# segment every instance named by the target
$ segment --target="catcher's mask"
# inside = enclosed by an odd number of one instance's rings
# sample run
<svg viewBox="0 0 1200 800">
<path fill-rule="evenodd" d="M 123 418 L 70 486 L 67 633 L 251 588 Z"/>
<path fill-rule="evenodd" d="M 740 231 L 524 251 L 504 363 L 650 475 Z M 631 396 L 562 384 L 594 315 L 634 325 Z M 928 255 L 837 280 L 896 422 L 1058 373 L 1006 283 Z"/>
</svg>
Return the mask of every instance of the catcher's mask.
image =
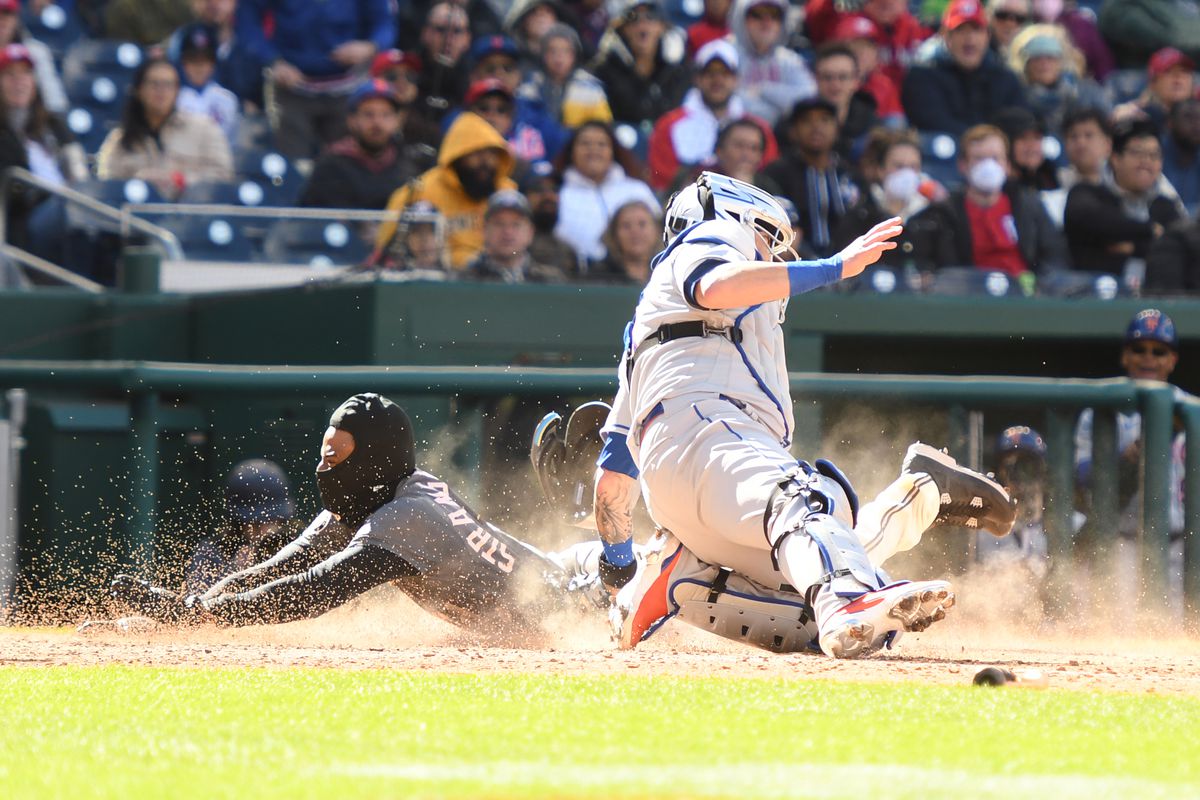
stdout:
<svg viewBox="0 0 1200 800">
<path fill-rule="evenodd" d="M 578 527 L 594 528 L 593 503 L 594 479 L 597 459 L 603 446 L 600 431 L 611 409 L 607 402 L 593 401 L 581 405 L 570 414 L 564 428 L 561 415 L 556 412 L 546 414 L 535 429 L 531 446 L 530 457 L 540 486 L 546 499 L 554 510 L 563 515 L 567 522 Z"/>
</svg>

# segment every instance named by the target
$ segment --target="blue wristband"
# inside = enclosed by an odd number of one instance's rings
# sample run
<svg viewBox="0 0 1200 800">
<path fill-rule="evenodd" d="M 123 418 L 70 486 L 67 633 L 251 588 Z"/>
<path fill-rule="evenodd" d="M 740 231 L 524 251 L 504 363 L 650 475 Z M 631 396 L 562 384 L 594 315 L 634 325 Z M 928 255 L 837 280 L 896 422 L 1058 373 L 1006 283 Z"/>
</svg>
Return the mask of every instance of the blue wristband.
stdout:
<svg viewBox="0 0 1200 800">
<path fill-rule="evenodd" d="M 794 296 L 840 281 L 842 273 L 842 260 L 840 256 L 815 261 L 797 261 L 787 262 L 786 265 L 791 295 Z"/>
<path fill-rule="evenodd" d="M 611 544 L 607 542 L 602 542 L 605 558 L 613 567 L 623 567 L 633 563 L 635 559 L 633 550 L 632 537 L 619 544 Z"/>
</svg>

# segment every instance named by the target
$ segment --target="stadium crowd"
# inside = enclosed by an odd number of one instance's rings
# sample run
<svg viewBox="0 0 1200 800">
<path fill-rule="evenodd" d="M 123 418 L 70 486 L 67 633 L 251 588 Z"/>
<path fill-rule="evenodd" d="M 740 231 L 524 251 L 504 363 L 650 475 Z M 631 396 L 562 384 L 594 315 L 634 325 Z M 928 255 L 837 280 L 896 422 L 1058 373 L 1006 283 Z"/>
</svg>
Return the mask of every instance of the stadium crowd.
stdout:
<svg viewBox="0 0 1200 800">
<path fill-rule="evenodd" d="M 660 214 L 671 193 L 706 169 L 753 181 L 789 202 L 802 256 L 828 256 L 887 216 L 907 223 L 902 245 L 850 286 L 851 291 L 937 291 L 1116 296 L 1200 293 L 1200 100 L 1195 71 L 1200 52 L 1200 0 L 792 0 L 424 0 L 315 3 L 287 0 L 0 0 L 0 167 L 21 166 L 43 179 L 111 198 L 114 183 L 141 181 L 140 195 L 125 200 L 390 211 L 382 224 L 347 223 L 348 236 L 324 238 L 344 262 L 375 272 L 490 281 L 642 283 L 659 244 Z M 18 185 L 8 205 L 8 240 L 89 276 L 109 280 L 61 199 Z M 218 259 L 287 258 L 292 240 L 269 233 L 242 249 L 229 246 L 245 232 L 233 227 L 174 225 L 187 251 Z"/>
</svg>

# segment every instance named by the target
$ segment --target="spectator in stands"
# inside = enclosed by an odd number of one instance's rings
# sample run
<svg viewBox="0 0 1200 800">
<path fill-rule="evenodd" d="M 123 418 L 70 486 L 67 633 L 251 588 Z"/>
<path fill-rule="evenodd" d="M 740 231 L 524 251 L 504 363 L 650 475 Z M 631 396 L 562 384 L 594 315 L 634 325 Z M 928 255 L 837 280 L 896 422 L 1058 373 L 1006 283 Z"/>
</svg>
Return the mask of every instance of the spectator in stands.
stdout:
<svg viewBox="0 0 1200 800">
<path fill-rule="evenodd" d="M 921 215 L 924 222 L 931 222 L 940 233 L 935 240 L 934 262 L 938 268 L 974 265 L 980 269 L 1003 272 L 1014 277 L 1030 272 L 1042 277 L 1066 267 L 1066 249 L 1061 235 L 1053 225 L 1036 193 L 1009 179 L 1008 139 L 999 128 L 989 125 L 978 125 L 965 132 L 959 143 L 958 168 L 966 179 L 966 188 L 953 191 L 947 199 L 933 205 Z"/>
<path fill-rule="evenodd" d="M 179 58 L 177 64 L 181 79 L 181 86 L 176 103 L 180 110 L 210 118 L 219 126 L 229 142 L 236 142 L 240 120 L 239 101 L 233 93 L 216 81 L 217 43 L 215 28 L 199 23 L 193 23 L 180 30 Z"/>
<path fill-rule="evenodd" d="M 1142 471 L 1143 443 L 1141 414 L 1135 411 L 1118 413 L 1116 420 L 1116 453 L 1106 454 L 1117 458 L 1117 537 L 1115 553 L 1117 570 L 1112 590 L 1123 596 L 1135 596 L 1138 591 L 1139 551 L 1137 540 L 1142 530 Z M 1124 376 L 1134 380 L 1169 381 L 1179 361 L 1179 340 L 1173 320 L 1158 309 L 1149 308 L 1138 311 L 1127 327 L 1119 363 Z M 1175 430 L 1171 444 L 1168 510 L 1168 526 L 1170 538 L 1169 579 L 1173 604 L 1182 599 L 1183 536 L 1185 523 L 1183 512 L 1183 477 L 1185 472 L 1186 440 L 1183 430 Z M 1084 513 L 1090 515 L 1093 463 L 1097 458 L 1093 443 L 1094 413 L 1092 409 L 1084 409 L 1080 414 L 1075 433 L 1076 478 Z M 1174 387 L 1177 402 L 1190 396 Z"/>
<path fill-rule="evenodd" d="M 393 236 L 385 249 L 367 265 L 387 272 L 412 271 L 434 274 L 446 273 L 448 266 L 448 256 L 446 247 L 444 218 L 434 205 L 427 201 L 417 201 L 406 207 L 401 213 Z"/>
<path fill-rule="evenodd" d="M 180 82 L 176 69 L 164 57 L 149 57 L 136 69 L 119 128 L 112 130 L 104 140 L 97 157 L 97 176 L 103 179 L 140 178 L 154 185 L 165 198 L 176 198 L 189 183 L 199 181 L 227 181 L 233 178 L 231 146 L 218 126 L 208 118 L 175 109 Z"/>
<path fill-rule="evenodd" d="M 464 276 L 476 280 L 510 283 L 563 283 L 568 278 L 559 268 L 535 262 L 529 250 L 534 234 L 529 203 L 523 195 L 515 190 L 501 190 L 492 195 L 487 204 L 483 224 L 483 250 L 466 268 Z"/>
<path fill-rule="evenodd" d="M 693 56 L 707 43 L 714 40 L 726 38 L 731 33 L 728 22 L 729 12 L 732 5 L 732 0 L 704 0 L 702 17 L 687 28 L 687 52 L 689 56 Z"/>
<path fill-rule="evenodd" d="M 719 128 L 713 157 L 686 170 L 681 170 L 665 194 L 667 197 L 695 180 L 702 171 L 710 171 L 736 178 L 752 184 L 758 173 L 771 161 L 764 157 L 770 134 L 751 118 L 743 118 L 728 121 Z"/>
<path fill-rule="evenodd" d="M 370 66 L 376 54 L 393 47 L 395 36 L 395 6 L 387 0 L 363 0 L 359 2 L 312 2 L 308 0 L 241 0 L 238 9 L 238 33 L 261 62 L 270 66 L 268 110 L 272 117 L 276 145 L 282 154 L 292 158 L 313 158 L 323 146 L 345 135 L 346 101 Z M 267 36 L 267 18 L 271 20 L 271 35 Z"/>
<path fill-rule="evenodd" d="M 1031 107 L 1048 131 L 1057 136 L 1061 135 L 1062 121 L 1066 114 L 1075 108 L 1086 107 L 1097 108 L 1107 112 L 1111 106 L 1104 92 L 1095 82 L 1081 74 L 1083 58 L 1067 39 L 1066 33 L 1062 29 L 1049 25 L 1034 25 L 1027 28 L 1014 40 L 1009 62 L 1014 72 L 1022 79 Z"/>
<path fill-rule="evenodd" d="M 600 282 L 644 286 L 649 278 L 651 260 L 662 248 L 662 221 L 657 212 L 641 200 L 631 200 L 617 209 L 609 223 L 602 240 L 606 249 L 605 259 L 589 267 L 589 277 Z"/>
<path fill-rule="evenodd" d="M 349 100 L 347 125 L 348 135 L 329 146 L 317 162 L 299 201 L 299 206 L 375 210 L 384 209 L 392 193 L 416 174 L 415 166 L 405 159 L 397 143 L 401 105 L 388 84 L 380 79 L 372 79 L 358 88 Z"/>
<path fill-rule="evenodd" d="M 0 171 L 13 166 L 26 169 L 41 178 L 61 186 L 80 182 L 88 178 L 86 157 L 61 118 L 49 111 L 41 100 L 32 55 L 23 44 L 9 44 L 0 49 Z M 7 240 L 56 263 L 64 263 L 63 232 L 66 226 L 66 206 L 60 198 L 48 195 L 22 184 L 13 184 L 7 204 Z"/>
<path fill-rule="evenodd" d="M 745 102 L 747 112 L 763 119 L 772 127 L 788 113 L 797 101 L 815 96 L 817 90 L 816 83 L 805 61 L 788 46 L 787 13 L 789 4 L 784 0 L 735 0 L 729 19 L 739 54 L 740 69 L 738 90 Z"/>
<path fill-rule="evenodd" d="M 727 40 L 715 40 L 701 48 L 694 60 L 693 87 L 685 96 L 682 105 L 659 119 L 650 138 L 648 155 L 649 183 L 658 191 L 664 190 L 676 180 L 681 169 L 687 170 L 712 158 L 720 126 L 724 121 L 746 117 L 745 104 L 735 92 L 738 80 L 738 51 Z M 768 159 L 778 156 L 774 137 L 765 121 L 749 116 L 751 120 L 759 124 L 768 140 Z"/>
<path fill-rule="evenodd" d="M 30 35 L 24 30 L 20 17 L 20 0 L 0 0 L 0 48 L 12 44 L 21 44 L 26 48 L 32 61 L 39 95 L 44 106 L 50 112 L 61 115 L 67 113 L 69 102 L 53 54 L 47 46 Z"/>
<path fill-rule="evenodd" d="M 978 559 L 985 565 L 996 567 L 1018 567 L 1039 581 L 1046 576 L 1050 565 L 1047 540 L 1043 524 L 1047 480 L 1046 445 L 1041 435 L 1035 430 L 1022 425 L 1008 427 L 1000 434 L 994 449 L 996 479 L 1017 502 L 1017 518 L 1011 534 L 1001 539 L 989 534 L 976 535 Z"/>
<path fill-rule="evenodd" d="M 540 102 L 552 119 L 565 128 L 571 129 L 588 120 L 612 121 L 612 114 L 603 85 L 595 76 L 578 66 L 582 53 L 580 40 L 576 32 L 567 25 L 555 24 L 544 34 L 541 46 L 541 64 L 518 89 L 517 96 Z"/>
<path fill-rule="evenodd" d="M 564 4 L 567 9 L 577 21 L 577 29 L 582 42 L 584 55 L 590 56 L 598 51 L 601 40 L 611 24 L 608 4 L 603 0 L 565 0 Z"/>
<path fill-rule="evenodd" d="M 263 108 L 263 65 L 237 33 L 236 26 L 237 0 L 191 0 L 190 5 L 192 16 L 197 23 L 210 26 L 216 30 L 216 82 L 234 93 L 242 103 L 249 104 L 249 109 L 257 111 Z M 172 61 L 179 63 L 184 26 L 173 33 L 168 41 L 167 54 Z"/>
<path fill-rule="evenodd" d="M 534 127 L 515 122 L 515 101 L 511 92 L 503 82 L 494 78 L 487 78 L 473 82 L 464 100 L 466 110 L 473 112 L 489 122 L 506 140 L 519 164 L 516 170 L 522 174 L 529 161 L 544 160 L 549 157 L 545 143 L 540 132 Z"/>
<path fill-rule="evenodd" d="M 481 250 L 483 241 L 482 220 L 488 198 L 497 190 L 517 188 L 511 177 L 514 161 L 507 144 L 494 127 L 474 113 L 464 112 L 455 119 L 442 142 L 437 165 L 393 193 L 386 209 L 397 212 L 418 201 L 429 201 L 443 217 L 449 251 L 449 266 L 459 271 Z M 372 263 L 384 261 L 396 234 L 396 224 L 384 222 L 378 233 Z"/>
<path fill-rule="evenodd" d="M 1012 43 L 1015 38 L 1030 21 L 1030 9 L 1028 0 L 987 0 L 987 14 L 989 21 L 990 44 L 992 49 L 1002 62 L 1007 62 L 1010 57 Z"/>
<path fill-rule="evenodd" d="M 879 263 L 890 268 L 912 267 L 922 272 L 932 271 L 934 265 L 934 239 L 940 234 L 929 217 L 920 215 L 930 204 L 930 195 L 936 196 L 940 193 L 923 174 L 919 139 L 913 131 L 878 129 L 869 136 L 862 158 L 861 169 L 868 186 L 859 199 L 846 213 L 835 227 L 833 249 L 839 250 L 880 222 L 897 216 L 905 223 L 896 248 L 884 253 Z"/>
<path fill-rule="evenodd" d="M 1169 227 L 1187 216 L 1186 209 L 1172 187 L 1162 176 L 1162 148 L 1154 128 L 1144 121 L 1121 123 L 1113 132 L 1112 153 L 1100 184 L 1079 183 L 1071 189 L 1066 204 L 1064 225 L 1075 269 L 1122 276 L 1132 289 L 1140 285 L 1149 246 Z"/>
<path fill-rule="evenodd" d="M 848 164 L 856 163 L 869 133 L 880 124 L 875 97 L 862 89 L 860 70 L 853 51 L 843 44 L 833 43 L 822 46 L 813 60 L 813 71 L 816 78 L 819 96 L 832 104 L 837 112 L 839 134 L 836 149 L 840 157 Z"/>
<path fill-rule="evenodd" d="M 261 562 L 273 555 L 292 539 L 296 532 L 285 529 L 294 512 L 294 504 L 290 496 L 290 485 L 285 473 L 276 463 L 263 459 L 253 459 L 237 464 L 225 481 L 225 514 L 213 532 L 198 543 L 192 554 L 185 572 L 184 593 L 189 594 L 202 594 L 224 577 Z"/>
<path fill-rule="evenodd" d="M 610 125 L 593 121 L 585 123 L 575 131 L 558 160 L 563 179 L 557 235 L 573 247 L 581 258 L 597 260 L 603 257 L 604 249 L 601 238 L 613 212 L 629 200 L 642 199 L 657 212 L 661 208 L 651 188 L 637 176 L 641 174 L 640 167 L 630 153 L 618 144 Z"/>
<path fill-rule="evenodd" d="M 969 128 L 989 120 L 996 111 L 1007 107 L 1028 105 L 1019 80 L 988 48 L 987 19 L 978 0 L 952 0 L 946 9 L 942 22 L 942 36 L 945 42 L 945 52 L 937 55 L 931 64 L 913 67 L 904 82 L 903 101 L 910 124 L 922 131 L 942 132 L 960 136 Z"/>
<path fill-rule="evenodd" d="M 547 162 L 535 162 L 520 182 L 520 190 L 530 202 L 531 218 L 534 228 L 534 237 L 529 249 L 534 261 L 556 267 L 570 278 L 580 274 L 580 260 L 574 249 L 555 234 L 559 213 L 561 178 L 554 170 L 553 165 Z"/>
<path fill-rule="evenodd" d="M 900 98 L 900 88 L 880 64 L 878 40 L 881 34 L 877 25 L 866 16 L 847 16 L 835 26 L 829 41 L 844 44 L 854 55 L 860 75 L 861 89 L 871 95 L 876 103 L 876 115 L 887 124 L 903 124 L 904 113 Z"/>
<path fill-rule="evenodd" d="M 659 0 L 621 0 L 621 12 L 612 21 L 600 43 L 593 72 L 604 85 L 614 120 L 633 125 L 643 137 L 648 137 L 655 122 L 666 113 L 679 106 L 690 84 L 690 74 L 685 58 L 686 45 L 682 32 L 666 25 Z"/>
<path fill-rule="evenodd" d="M 467 53 L 471 45 L 471 33 L 467 15 L 462 6 L 452 2 L 441 2 L 432 6 L 421 29 L 419 58 L 423 68 L 419 84 L 421 101 L 429 118 L 439 123 L 451 109 L 460 106 L 469 84 Z"/>
<path fill-rule="evenodd" d="M 1080 73 L 1090 75 L 1096 82 L 1103 82 L 1114 68 L 1115 62 L 1112 52 L 1097 27 L 1094 14 L 1089 10 L 1085 13 L 1076 7 L 1077 3 L 1073 2 L 1067 3 L 1062 0 L 1032 0 L 1031 8 L 1034 19 L 1042 24 L 1054 24 L 1060 26 L 1066 30 L 1074 46 L 1084 55 L 1087 69 Z"/>
<path fill-rule="evenodd" d="M 1099 109 L 1081 108 L 1067 114 L 1062 124 L 1062 142 L 1069 165 L 1059 170 L 1059 184 L 1064 188 L 1069 189 L 1078 183 L 1099 184 L 1103 178 L 1104 169 L 1111 152 L 1111 131 L 1106 117 Z"/>
<path fill-rule="evenodd" d="M 1057 167 L 1046 158 L 1044 150 L 1045 127 L 1032 112 L 1024 108 L 1008 108 L 994 115 L 994 124 L 1005 133 L 1009 144 L 1010 179 L 1018 185 L 1037 192 L 1059 189 Z"/>
<path fill-rule="evenodd" d="M 569 23 L 557 0 L 514 0 L 509 7 L 503 22 L 503 29 L 517 44 L 520 50 L 523 72 L 528 72 L 538 67 L 541 63 L 543 37 L 553 25 Z"/>
<path fill-rule="evenodd" d="M 1175 48 L 1165 48 L 1154 53 L 1147 66 L 1148 85 L 1145 91 L 1135 100 L 1119 105 L 1113 110 L 1112 119 L 1114 123 L 1125 120 L 1149 120 L 1158 132 L 1165 130 L 1167 117 L 1175 103 L 1195 96 L 1196 91 L 1194 73 L 1196 66 L 1193 60 Z"/>
<path fill-rule="evenodd" d="M 1200 100 L 1189 98 L 1178 103 L 1172 108 L 1168 120 L 1167 132 L 1163 139 L 1163 174 L 1177 192 L 1188 210 L 1189 216 L 1194 216 L 1200 205 Z"/>
<path fill-rule="evenodd" d="M 804 243 L 811 253 L 823 258 L 834 253 L 832 232 L 846 211 L 858 198 L 858 189 L 843 169 L 835 149 L 838 135 L 837 111 L 830 102 L 817 96 L 797 102 L 788 119 L 787 132 L 790 145 L 781 157 L 764 168 L 757 181 L 762 188 L 791 201 L 797 209 Z"/>
<path fill-rule="evenodd" d="M 412 162 L 419 172 L 432 167 L 436 161 L 437 151 L 442 136 L 440 127 L 429 115 L 429 108 L 420 101 L 419 83 L 423 65 L 415 53 L 392 49 L 376 55 L 370 74 L 372 79 L 381 79 L 388 84 L 399 105 L 400 131 L 397 138 L 404 158 Z"/>
<path fill-rule="evenodd" d="M 931 34 L 910 12 L 906 0 L 864 0 L 860 14 L 876 25 L 875 41 L 878 46 L 878 59 L 882 70 L 895 87 L 895 91 L 899 95 L 910 64 L 914 62 L 918 48 Z M 806 7 L 806 29 L 813 43 L 818 46 L 832 38 L 837 38 L 835 32 L 839 24 L 851 17 L 855 13 L 838 10 L 840 0 L 808 0 Z"/>
<path fill-rule="evenodd" d="M 167 39 L 174 30 L 191 21 L 192 17 L 188 0 L 109 0 L 105 9 L 105 27 L 108 37 L 129 41 L 144 46 L 156 45 Z"/>
<path fill-rule="evenodd" d="M 1167 47 L 1177 48 L 1193 59 L 1200 58 L 1200 3 L 1196 0 L 1110 0 L 1101 6 L 1098 22 L 1100 32 L 1111 47 L 1120 68 L 1141 69 L 1155 52 Z"/>
<path fill-rule="evenodd" d="M 472 45 L 470 53 L 471 68 L 470 73 L 471 85 L 468 89 L 468 94 L 483 81 L 493 80 L 501 83 L 514 104 L 512 129 L 508 135 L 518 158 L 528 161 L 553 158 L 559 152 L 565 139 L 565 132 L 550 116 L 539 100 L 527 97 L 517 98 L 516 94 L 521 82 L 519 52 L 514 41 L 506 36 L 494 35 L 477 39 Z"/>
</svg>

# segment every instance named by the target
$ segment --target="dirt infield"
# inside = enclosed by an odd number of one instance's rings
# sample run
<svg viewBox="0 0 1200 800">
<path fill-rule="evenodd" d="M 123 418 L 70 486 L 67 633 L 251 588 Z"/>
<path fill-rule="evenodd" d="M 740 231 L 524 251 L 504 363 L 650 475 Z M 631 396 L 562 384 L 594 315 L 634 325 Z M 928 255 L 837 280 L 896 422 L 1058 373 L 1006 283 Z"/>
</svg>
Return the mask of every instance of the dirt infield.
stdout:
<svg viewBox="0 0 1200 800">
<path fill-rule="evenodd" d="M 634 651 L 614 651 L 598 621 L 562 620 L 549 624 L 550 633 L 520 646 L 487 646 L 423 612 L 401 595 L 384 587 L 320 619 L 278 626 L 240 629 L 205 627 L 182 630 L 156 629 L 124 632 L 109 626 L 93 626 L 83 631 L 0 628 L 0 665 L 58 665 L 125 664 L 197 667 L 213 666 L 287 668 L 297 666 L 348 669 L 434 670 L 452 672 L 532 672 L 589 675 L 619 674 L 764 677 L 876 682 L 915 682 L 952 685 L 969 683 L 979 668 L 989 665 L 1041 670 L 1053 688 L 1200 695 L 1200 640 L 1168 635 L 1094 636 L 1043 624 L 1001 629 L 966 608 L 925 634 L 905 636 L 894 650 L 861 661 L 839 662 L 817 655 L 777 655 L 735 644 L 674 622 Z"/>
</svg>

